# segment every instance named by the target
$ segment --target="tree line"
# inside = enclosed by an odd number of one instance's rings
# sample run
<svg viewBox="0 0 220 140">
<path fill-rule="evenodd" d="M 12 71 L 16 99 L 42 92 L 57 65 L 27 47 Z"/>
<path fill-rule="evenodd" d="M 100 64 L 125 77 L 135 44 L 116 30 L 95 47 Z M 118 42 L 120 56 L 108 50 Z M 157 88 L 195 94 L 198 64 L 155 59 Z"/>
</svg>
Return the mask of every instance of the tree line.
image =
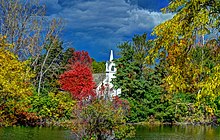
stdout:
<svg viewBox="0 0 220 140">
<path fill-rule="evenodd" d="M 146 40 L 146 34 L 134 36 L 132 42 L 125 42 L 118 46 L 122 57 L 115 61 L 118 69 L 114 83 L 116 88 L 122 87 L 122 97 L 126 99 L 130 102 L 131 110 L 131 114 L 129 117 L 130 122 L 141 122 L 139 121 L 170 123 L 188 123 L 192 124 L 199 123 L 219 123 L 220 118 L 219 109 L 219 87 L 219 63 L 220 57 L 219 52 L 220 48 L 219 27 L 219 12 L 220 2 L 212 0 L 203 0 L 188 1 L 180 0 L 181 1 L 172 0 L 167 8 L 162 9 L 163 13 L 171 12 L 175 13 L 172 19 L 166 21 L 155 27 L 152 34 L 156 36 L 154 40 Z"/>
<path fill-rule="evenodd" d="M 1 0 L 0 3 L 1 22 L 0 53 L 0 126 L 24 125 L 27 126 L 50 126 L 52 125 L 69 127 L 78 139 L 105 139 L 112 138 L 123 139 L 134 135 L 134 127 L 128 124 L 142 122 L 157 123 L 219 123 L 220 117 L 219 111 L 220 107 L 219 100 L 220 77 L 219 70 L 219 47 L 220 43 L 219 32 L 219 16 L 220 2 L 213 0 L 196 0 L 192 1 L 178 0 L 172 0 L 168 6 L 161 11 L 166 12 L 174 12 L 175 14 L 173 18 L 162 23 L 154 28 L 153 32 L 155 39 L 147 40 L 147 34 L 139 35 L 134 35 L 132 42 L 125 42 L 117 46 L 121 57 L 115 61 L 117 70 L 116 77 L 113 81 L 114 89 L 121 88 L 122 92 L 118 97 L 114 97 L 110 100 L 106 100 L 101 97 L 97 98 L 92 73 L 96 73 L 103 72 L 105 68 L 103 61 L 99 63 L 92 59 L 86 51 L 79 51 L 69 48 L 68 50 L 60 38 L 60 34 L 62 30 L 62 20 L 58 19 L 47 19 L 45 16 L 46 11 L 44 6 L 35 1 L 22 2 L 19 0 L 11 0 L 7 1 Z M 102 93 L 107 94 L 105 88 Z"/>
</svg>

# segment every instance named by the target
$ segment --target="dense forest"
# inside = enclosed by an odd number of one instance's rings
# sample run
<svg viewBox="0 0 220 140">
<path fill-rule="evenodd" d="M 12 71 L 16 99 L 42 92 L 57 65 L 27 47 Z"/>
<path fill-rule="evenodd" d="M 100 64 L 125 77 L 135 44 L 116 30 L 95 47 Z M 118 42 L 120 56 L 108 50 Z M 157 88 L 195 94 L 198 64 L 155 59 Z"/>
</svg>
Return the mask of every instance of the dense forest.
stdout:
<svg viewBox="0 0 220 140">
<path fill-rule="evenodd" d="M 179 0 L 172 0 L 168 6 L 161 10 L 165 13 L 169 12 L 174 13 L 173 18 L 162 23 L 154 28 L 152 33 L 155 37 L 151 40 L 147 40 L 147 34 L 139 35 L 134 35 L 132 41 L 128 41 L 120 44 L 118 48 L 120 52 L 120 58 L 115 60 L 117 70 L 116 77 L 113 81 L 115 89 L 121 88 L 122 94 L 107 100 L 97 95 L 95 91 L 96 86 L 93 79 L 92 73 L 100 73 L 105 71 L 105 66 L 104 62 L 97 62 L 89 56 L 88 52 L 84 51 L 78 51 L 72 48 L 67 48 L 61 39 L 61 34 L 63 26 L 61 19 L 48 19 L 45 17 L 46 9 L 36 1 L 32 1 L 28 3 L 22 3 L 18 0 L 10 0 L 8 1 L 0 1 L 1 24 L 0 53 L 0 126 L 12 126 L 16 125 L 31 126 L 62 126 L 72 130 L 79 139 L 106 139 L 110 137 L 114 137 L 118 139 L 122 139 L 133 136 L 135 132 L 132 124 L 142 122 L 156 124 L 168 123 L 173 124 L 185 123 L 196 124 L 218 124 L 220 120 L 220 40 L 219 32 L 220 22 L 220 1 L 216 0 L 195 0 L 191 1 Z M 105 89 L 103 89 L 103 94 L 108 94 Z"/>
</svg>

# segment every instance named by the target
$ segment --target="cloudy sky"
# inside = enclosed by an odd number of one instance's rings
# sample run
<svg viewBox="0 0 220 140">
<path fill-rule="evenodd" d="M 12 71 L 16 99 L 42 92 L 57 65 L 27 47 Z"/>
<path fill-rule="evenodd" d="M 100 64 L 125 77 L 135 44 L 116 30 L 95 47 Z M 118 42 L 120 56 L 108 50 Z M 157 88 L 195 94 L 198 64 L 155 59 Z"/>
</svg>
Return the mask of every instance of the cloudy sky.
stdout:
<svg viewBox="0 0 220 140">
<path fill-rule="evenodd" d="M 89 52 L 90 56 L 94 58 L 98 61 L 105 61 L 108 59 L 110 50 L 112 49 L 116 52 L 115 55 L 117 54 L 117 45 L 125 41 L 130 41 L 135 34 L 151 33 L 153 28 L 154 27 L 164 21 L 172 17 L 172 14 L 161 14 L 160 9 L 168 5 L 169 0 L 41 0 L 42 3 L 46 4 L 47 10 L 47 16 L 52 17 L 61 17 L 65 22 L 65 28 L 62 35 L 62 39 L 66 42 L 72 42 L 72 47 L 78 50 L 84 50 Z"/>
</svg>

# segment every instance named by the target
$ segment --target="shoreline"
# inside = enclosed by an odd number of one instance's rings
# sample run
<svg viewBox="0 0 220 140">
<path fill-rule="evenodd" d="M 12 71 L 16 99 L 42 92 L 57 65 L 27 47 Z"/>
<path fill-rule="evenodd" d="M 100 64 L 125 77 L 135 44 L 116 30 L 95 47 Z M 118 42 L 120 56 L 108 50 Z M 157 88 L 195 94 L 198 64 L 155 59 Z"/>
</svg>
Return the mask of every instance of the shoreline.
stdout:
<svg viewBox="0 0 220 140">
<path fill-rule="evenodd" d="M 210 122 L 193 122 L 195 123 L 189 122 L 175 122 L 171 123 L 167 122 L 140 122 L 136 123 L 127 123 L 132 125 L 136 125 L 151 126 L 149 125 L 153 126 L 151 125 L 156 126 L 164 125 L 177 126 L 184 126 L 188 125 L 199 126 L 205 126 L 203 125 L 210 126 L 208 125 L 215 126 L 220 126 L 218 123 Z"/>
</svg>

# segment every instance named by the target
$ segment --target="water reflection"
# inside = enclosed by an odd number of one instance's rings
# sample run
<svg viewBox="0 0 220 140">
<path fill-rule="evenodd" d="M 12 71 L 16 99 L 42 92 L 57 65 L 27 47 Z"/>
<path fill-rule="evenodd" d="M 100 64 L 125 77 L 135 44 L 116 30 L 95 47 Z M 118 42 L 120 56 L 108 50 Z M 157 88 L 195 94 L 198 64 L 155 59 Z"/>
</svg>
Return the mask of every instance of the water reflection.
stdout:
<svg viewBox="0 0 220 140">
<path fill-rule="evenodd" d="M 220 140 L 220 127 L 208 126 L 199 126 L 186 125 L 182 126 L 136 126 L 136 137 L 131 139 L 132 140 L 175 140 Z"/>
<path fill-rule="evenodd" d="M 9 127 L 5 128 L 0 128 L 0 140 L 69 140 L 73 139 L 69 130 L 59 129 L 61 128 L 48 128 L 30 127 Z"/>
<path fill-rule="evenodd" d="M 206 126 L 197 126 L 187 125 L 185 126 L 136 126 L 136 137 L 129 140 L 220 140 L 220 127 Z M 0 128 L 0 140 L 74 140 L 74 138 L 70 131 L 59 128 L 42 128 L 34 127 L 36 128 L 28 127 L 9 127 L 7 128 Z"/>
</svg>

